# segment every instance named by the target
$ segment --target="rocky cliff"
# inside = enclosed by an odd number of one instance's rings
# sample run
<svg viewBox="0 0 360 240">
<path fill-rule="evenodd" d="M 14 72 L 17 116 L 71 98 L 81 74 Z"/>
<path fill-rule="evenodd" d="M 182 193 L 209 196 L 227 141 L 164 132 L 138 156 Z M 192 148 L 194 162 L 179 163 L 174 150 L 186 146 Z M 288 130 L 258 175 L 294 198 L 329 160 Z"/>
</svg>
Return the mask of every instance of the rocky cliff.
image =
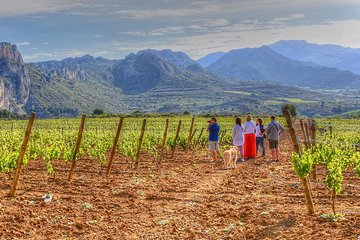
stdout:
<svg viewBox="0 0 360 240">
<path fill-rule="evenodd" d="M 21 55 L 16 46 L 9 43 L 0 42 L 0 109 L 6 109 L 14 112 L 23 113 L 23 108 L 27 101 L 29 97 L 30 84 L 30 80 L 28 75 Z"/>
</svg>

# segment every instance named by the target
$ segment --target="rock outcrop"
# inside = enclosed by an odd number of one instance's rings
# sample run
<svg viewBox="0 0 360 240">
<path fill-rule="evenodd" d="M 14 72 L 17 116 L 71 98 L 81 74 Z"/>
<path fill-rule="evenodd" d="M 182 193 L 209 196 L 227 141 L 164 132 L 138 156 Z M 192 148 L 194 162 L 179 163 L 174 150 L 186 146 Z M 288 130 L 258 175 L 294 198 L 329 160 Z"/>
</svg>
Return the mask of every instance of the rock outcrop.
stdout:
<svg viewBox="0 0 360 240">
<path fill-rule="evenodd" d="M 0 45 L 0 109 L 6 109 L 13 112 L 24 113 L 24 106 L 28 100 L 29 96 L 30 86 L 30 80 L 26 70 L 24 62 L 21 55 L 16 46 L 9 43 L 1 42 Z"/>
</svg>

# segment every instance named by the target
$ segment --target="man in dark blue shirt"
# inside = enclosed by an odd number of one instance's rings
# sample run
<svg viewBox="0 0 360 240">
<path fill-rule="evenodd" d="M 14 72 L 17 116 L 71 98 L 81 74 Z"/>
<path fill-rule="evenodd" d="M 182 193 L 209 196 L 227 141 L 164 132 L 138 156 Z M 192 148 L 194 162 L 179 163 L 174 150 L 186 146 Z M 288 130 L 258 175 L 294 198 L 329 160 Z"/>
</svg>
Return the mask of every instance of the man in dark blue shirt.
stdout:
<svg viewBox="0 0 360 240">
<path fill-rule="evenodd" d="M 219 140 L 219 135 L 220 127 L 218 123 L 217 124 L 217 119 L 214 117 L 207 122 L 209 123 L 208 130 L 207 130 L 209 133 L 208 146 L 212 159 L 212 161 L 220 161 L 220 152 L 218 140 Z"/>
</svg>

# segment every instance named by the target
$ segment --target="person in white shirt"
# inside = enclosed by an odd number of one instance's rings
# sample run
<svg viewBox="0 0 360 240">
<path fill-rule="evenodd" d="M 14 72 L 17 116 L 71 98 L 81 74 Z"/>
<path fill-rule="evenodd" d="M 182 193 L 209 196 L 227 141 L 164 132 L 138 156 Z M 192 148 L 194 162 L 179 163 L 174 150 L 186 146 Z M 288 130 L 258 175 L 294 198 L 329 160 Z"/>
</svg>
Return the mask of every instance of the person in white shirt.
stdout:
<svg viewBox="0 0 360 240">
<path fill-rule="evenodd" d="M 244 129 L 242 125 L 242 122 L 240 117 L 237 117 L 235 120 L 235 124 L 232 131 L 233 142 L 233 146 L 235 146 L 237 147 L 241 157 L 241 162 L 244 162 L 244 147 L 243 149 L 244 141 Z"/>
<path fill-rule="evenodd" d="M 256 125 L 254 121 L 253 122 L 252 117 L 249 113 L 246 117 L 246 121 L 243 127 L 244 127 L 244 136 L 245 140 L 244 147 L 244 158 L 248 158 L 252 159 L 256 157 Z"/>
<path fill-rule="evenodd" d="M 258 153 L 259 147 L 262 149 L 262 157 L 265 158 L 266 156 L 266 151 L 264 143 L 265 137 L 265 133 L 266 129 L 264 125 L 263 124 L 263 120 L 262 118 L 258 118 L 256 124 L 256 153 Z"/>
</svg>

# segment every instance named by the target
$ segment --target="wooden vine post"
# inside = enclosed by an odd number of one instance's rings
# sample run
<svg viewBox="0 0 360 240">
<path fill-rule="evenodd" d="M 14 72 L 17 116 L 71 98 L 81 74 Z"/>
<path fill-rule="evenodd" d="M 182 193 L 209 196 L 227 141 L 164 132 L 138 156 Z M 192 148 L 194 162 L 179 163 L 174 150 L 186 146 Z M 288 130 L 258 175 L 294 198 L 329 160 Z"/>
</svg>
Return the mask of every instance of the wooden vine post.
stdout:
<svg viewBox="0 0 360 240">
<path fill-rule="evenodd" d="M 302 149 L 297 138 L 290 112 L 289 110 L 285 110 L 284 113 L 289 131 L 292 141 L 295 152 L 300 155 L 302 154 Z M 304 193 L 308 211 L 309 214 L 312 215 L 315 213 L 314 208 L 310 184 L 308 177 L 304 177 L 306 178 L 300 178 L 301 183 L 304 189 Z"/>
<path fill-rule="evenodd" d="M 307 137 L 307 142 L 308 140 L 307 145 L 308 150 L 311 146 L 311 141 L 312 143 L 311 136 L 309 130 L 310 130 L 310 126 L 309 124 L 305 122 L 304 125 Z"/>
<path fill-rule="evenodd" d="M 77 140 L 74 152 L 72 158 L 72 164 L 69 173 L 68 177 L 68 181 L 71 181 L 72 179 L 73 174 L 75 170 L 76 165 L 76 161 L 77 155 L 79 151 L 81 143 L 82 137 L 83 132 L 85 123 L 86 115 L 87 114 L 83 114 L 81 118 L 80 126 L 79 127 Z"/>
<path fill-rule="evenodd" d="M 141 131 L 139 139 L 138 144 L 137 152 L 136 153 L 134 165 L 135 169 L 138 168 L 140 156 L 141 154 L 141 149 L 144 136 L 145 132 L 146 124 L 147 120 L 145 119 L 144 118 Z"/>
<path fill-rule="evenodd" d="M 36 115 L 34 112 L 32 112 L 29 120 L 23 141 L 18 159 L 17 166 L 14 179 L 11 187 L 9 195 L 10 197 L 14 197 L 16 192 L 20 176 L 22 167 L 23 165 L 23 161 L 25 154 L 28 142 L 31 134 L 32 128 Z"/>
<path fill-rule="evenodd" d="M 223 141 L 223 139 L 227 132 L 225 129 L 224 131 L 222 131 L 219 141 L 219 143 L 222 143 Z"/>
<path fill-rule="evenodd" d="M 311 143 L 310 143 L 312 147 L 316 147 L 316 121 L 314 119 L 310 119 L 312 120 L 309 120 L 310 129 Z M 317 178 L 317 165 L 315 164 L 313 165 L 313 169 L 312 176 L 313 180 L 316 180 Z"/>
<path fill-rule="evenodd" d="M 179 136 L 180 131 L 182 122 L 182 120 L 179 120 L 178 126 L 177 128 L 176 135 L 174 141 L 174 145 L 172 149 L 171 159 L 174 157 L 177 145 L 177 141 Z"/>
<path fill-rule="evenodd" d="M 169 119 L 166 119 L 165 127 L 163 135 L 162 143 L 160 152 L 159 157 L 157 163 L 157 164 L 161 164 L 163 158 L 164 150 L 166 143 L 167 136 L 168 132 L 169 123 Z"/>
<path fill-rule="evenodd" d="M 190 142 L 192 141 L 197 131 L 196 127 L 193 132 L 191 137 Z"/>
<path fill-rule="evenodd" d="M 300 118 L 300 124 L 304 139 L 305 146 L 307 147 L 309 146 L 308 144 L 309 142 L 307 132 L 305 129 L 305 125 L 302 118 L 301 120 Z"/>
<path fill-rule="evenodd" d="M 329 126 L 330 137 L 332 138 L 333 136 L 333 126 Z"/>
<path fill-rule="evenodd" d="M 125 117 L 121 117 L 119 121 L 118 126 L 115 137 L 112 149 L 110 155 L 106 172 L 107 176 L 108 175 L 110 174 L 113 160 L 114 156 L 116 152 L 117 147 L 120 136 L 121 131 L 122 129 L 124 118 Z"/>
<path fill-rule="evenodd" d="M 199 135 L 195 144 L 195 149 L 197 147 L 200 142 L 202 135 L 205 129 L 206 128 L 202 128 Z"/>
<path fill-rule="evenodd" d="M 191 121 L 190 129 L 189 131 L 189 135 L 187 141 L 186 148 L 185 146 L 185 150 L 186 154 L 190 146 L 192 136 L 194 124 L 195 118 L 193 117 Z"/>
</svg>

